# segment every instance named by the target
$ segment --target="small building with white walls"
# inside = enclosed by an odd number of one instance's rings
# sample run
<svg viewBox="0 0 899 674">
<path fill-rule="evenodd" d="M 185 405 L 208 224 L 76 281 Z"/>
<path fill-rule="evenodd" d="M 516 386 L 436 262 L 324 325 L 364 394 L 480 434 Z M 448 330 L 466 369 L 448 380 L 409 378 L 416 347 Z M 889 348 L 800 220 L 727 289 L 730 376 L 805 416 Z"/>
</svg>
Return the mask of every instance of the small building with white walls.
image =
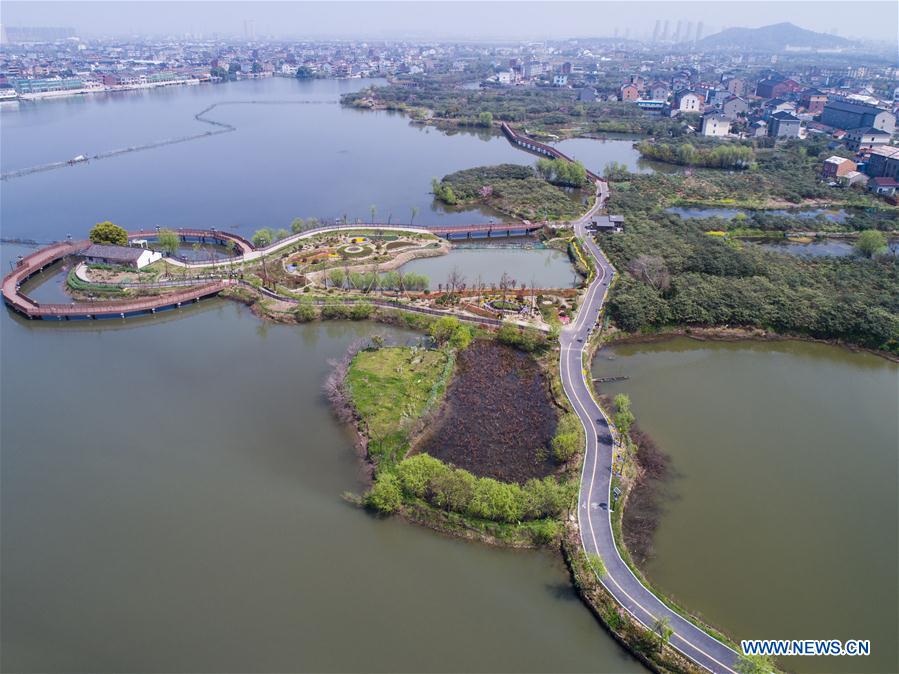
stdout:
<svg viewBox="0 0 899 674">
<path fill-rule="evenodd" d="M 81 253 L 88 264 L 102 264 L 140 269 L 162 258 L 162 253 L 140 247 L 93 244 Z"/>
</svg>

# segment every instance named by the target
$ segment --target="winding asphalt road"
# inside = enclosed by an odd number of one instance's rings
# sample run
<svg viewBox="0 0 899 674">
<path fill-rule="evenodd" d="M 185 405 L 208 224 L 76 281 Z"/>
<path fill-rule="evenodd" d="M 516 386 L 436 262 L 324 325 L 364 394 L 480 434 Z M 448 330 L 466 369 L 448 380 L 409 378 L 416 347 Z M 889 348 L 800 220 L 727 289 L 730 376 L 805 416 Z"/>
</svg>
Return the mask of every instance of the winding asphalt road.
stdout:
<svg viewBox="0 0 899 674">
<path fill-rule="evenodd" d="M 587 382 L 583 359 L 586 345 L 599 319 L 609 286 L 615 271 L 585 226 L 593 215 L 603 205 L 608 195 L 606 183 L 599 182 L 596 205 L 590 212 L 574 224 L 575 231 L 596 261 L 597 273 L 585 294 L 575 321 L 564 328 L 560 336 L 560 365 L 563 387 L 586 432 L 586 447 L 578 501 L 578 524 L 585 551 L 600 554 L 607 574 L 599 579 L 602 584 L 635 619 L 651 630 L 657 619 L 667 617 L 673 633 L 669 643 L 687 657 L 715 674 L 733 674 L 737 653 L 673 611 L 640 582 L 620 556 L 613 537 L 609 507 L 614 447 L 608 421 L 593 397 Z"/>
</svg>

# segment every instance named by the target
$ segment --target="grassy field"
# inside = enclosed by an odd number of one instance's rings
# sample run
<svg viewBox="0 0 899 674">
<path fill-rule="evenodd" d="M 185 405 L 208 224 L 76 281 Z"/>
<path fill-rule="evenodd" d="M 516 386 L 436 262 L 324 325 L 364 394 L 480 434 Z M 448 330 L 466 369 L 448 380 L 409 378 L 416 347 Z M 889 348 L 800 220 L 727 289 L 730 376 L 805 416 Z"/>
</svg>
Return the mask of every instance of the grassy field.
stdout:
<svg viewBox="0 0 899 674">
<path fill-rule="evenodd" d="M 359 352 L 354 358 L 347 375 L 346 384 L 354 406 L 365 421 L 370 439 L 369 451 L 379 465 L 385 460 L 390 462 L 402 459 L 408 449 L 409 433 L 413 424 L 442 397 L 452 369 L 451 357 L 446 352 L 407 347 L 389 347 L 383 349 Z"/>
</svg>

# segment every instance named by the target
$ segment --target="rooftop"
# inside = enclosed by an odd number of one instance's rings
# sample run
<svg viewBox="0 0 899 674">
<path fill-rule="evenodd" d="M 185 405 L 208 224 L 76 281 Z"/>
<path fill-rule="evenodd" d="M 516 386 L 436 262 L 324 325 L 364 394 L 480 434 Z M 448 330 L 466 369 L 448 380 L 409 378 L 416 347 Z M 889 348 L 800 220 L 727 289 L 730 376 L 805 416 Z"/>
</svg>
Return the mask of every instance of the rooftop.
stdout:
<svg viewBox="0 0 899 674">
<path fill-rule="evenodd" d="M 82 254 L 87 257 L 98 258 L 112 260 L 130 262 L 138 260 L 145 249 L 137 247 L 92 244 Z"/>
</svg>

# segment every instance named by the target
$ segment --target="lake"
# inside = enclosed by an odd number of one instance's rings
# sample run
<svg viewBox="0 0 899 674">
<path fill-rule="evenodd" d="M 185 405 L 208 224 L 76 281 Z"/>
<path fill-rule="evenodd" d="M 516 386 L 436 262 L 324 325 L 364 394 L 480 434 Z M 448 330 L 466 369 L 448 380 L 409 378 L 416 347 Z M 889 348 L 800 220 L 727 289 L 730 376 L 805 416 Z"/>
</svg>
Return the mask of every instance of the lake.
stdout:
<svg viewBox="0 0 899 674">
<path fill-rule="evenodd" d="M 371 84 L 365 81 L 318 80 L 301 82 L 279 78 L 194 87 L 176 87 L 118 95 L 59 99 L 27 104 L 0 113 L 3 171 L 205 131 L 212 128 L 193 119 L 196 113 L 219 102 L 207 117 L 237 126 L 237 131 L 3 181 L 1 212 L 5 236 L 45 240 L 84 235 L 96 221 L 109 219 L 130 229 L 161 227 L 215 227 L 249 235 L 258 227 L 287 228 L 294 217 L 369 219 L 372 204 L 379 220 L 408 223 L 416 207 L 416 224 L 488 222 L 496 213 L 446 210 L 434 203 L 430 190 L 431 178 L 472 166 L 507 162 L 532 165 L 536 158 L 513 148 L 502 136 L 460 132 L 450 136 L 431 128 L 412 126 L 401 114 L 350 109 L 336 105 L 339 94 Z"/>
<path fill-rule="evenodd" d="M 0 407 L 2 584 L 0 670 L 21 672 L 222 671 L 559 671 L 638 672 L 643 668 L 607 635 L 577 598 L 558 553 L 513 551 L 463 542 L 396 520 L 374 518 L 340 497 L 363 489 L 350 433 L 334 420 L 320 390 L 331 359 L 338 358 L 352 341 L 378 333 L 402 342 L 419 336 L 369 323 L 322 323 L 290 327 L 261 322 L 239 304 L 212 299 L 167 315 L 98 323 L 32 323 L 3 310 L 0 314 Z M 43 240 L 85 235 L 94 222 L 108 218 L 130 227 L 208 225 L 249 234 L 255 227 L 286 227 L 294 216 L 368 218 L 371 203 L 395 222 L 419 205 L 416 223 L 487 221 L 480 212 L 446 213 L 431 205 L 430 177 L 484 163 L 535 161 L 503 140 L 417 128 L 398 115 L 345 110 L 333 104 L 220 106 L 213 114 L 239 127 L 236 132 L 1 182 L 3 236 Z M 192 115 L 218 100 L 330 99 L 365 82 L 273 80 L 42 102 L 0 115 L 3 170 L 190 133 L 199 127 Z M 51 268 L 26 289 L 43 301 L 65 301 L 63 269 Z M 0 245 L 3 268 L 31 247 Z M 544 266 L 548 251 L 533 250 L 534 259 Z"/>
<path fill-rule="evenodd" d="M 866 658 L 793 658 L 783 663 L 792 672 L 894 672 L 897 661 L 897 588 L 899 508 L 899 430 L 895 421 L 899 402 L 899 366 L 879 357 L 826 345 L 800 342 L 746 343 L 701 342 L 680 338 L 657 343 L 615 346 L 601 350 L 592 368 L 595 377 L 628 376 L 629 380 L 600 386 L 605 394 L 628 393 L 639 423 L 671 457 L 674 477 L 664 490 L 663 509 L 647 574 L 660 589 L 737 638 L 859 638 L 872 640 L 872 655 Z"/>
</svg>

